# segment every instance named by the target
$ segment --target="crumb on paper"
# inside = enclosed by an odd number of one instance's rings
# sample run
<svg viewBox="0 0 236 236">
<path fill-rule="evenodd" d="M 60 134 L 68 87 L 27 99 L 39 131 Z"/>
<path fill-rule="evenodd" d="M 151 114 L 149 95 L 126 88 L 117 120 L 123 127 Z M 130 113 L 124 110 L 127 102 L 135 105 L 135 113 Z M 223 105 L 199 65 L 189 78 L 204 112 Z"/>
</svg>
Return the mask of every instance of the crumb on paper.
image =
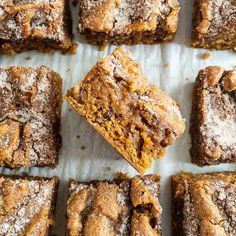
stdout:
<svg viewBox="0 0 236 236">
<path fill-rule="evenodd" d="M 106 166 L 105 169 L 105 171 L 111 171 L 111 167 L 110 166 Z"/>
<path fill-rule="evenodd" d="M 28 177 L 29 175 L 30 174 L 26 172 L 22 172 L 21 175 L 23 177 Z"/>
<path fill-rule="evenodd" d="M 165 69 L 169 67 L 169 63 L 165 63 L 164 65 L 163 63 L 163 68 L 165 68 Z"/>
<path fill-rule="evenodd" d="M 98 46 L 99 51 L 104 51 L 104 50 L 107 46 L 107 44 L 103 44 Z"/>
<path fill-rule="evenodd" d="M 72 108 L 67 109 L 69 110 L 70 113 L 72 110 Z"/>
<path fill-rule="evenodd" d="M 66 72 L 70 72 L 71 69 L 69 67 L 66 71 Z"/>
<path fill-rule="evenodd" d="M 85 148 L 87 147 L 83 145 L 82 147 L 81 145 L 81 150 L 87 149 Z"/>
<path fill-rule="evenodd" d="M 24 59 L 27 60 L 31 60 L 31 58 L 32 57 L 28 56 Z"/>
<path fill-rule="evenodd" d="M 129 177 L 127 173 L 120 172 L 116 172 L 115 176 L 117 177 L 115 178 L 122 179 L 129 179 Z"/>
<path fill-rule="evenodd" d="M 211 53 L 207 52 L 205 54 L 204 52 L 201 56 L 201 59 L 207 60 L 208 59 L 211 57 Z"/>
<path fill-rule="evenodd" d="M 75 55 L 77 50 L 78 45 L 75 43 L 74 42 L 68 51 L 67 54 L 71 55 Z"/>
<path fill-rule="evenodd" d="M 80 135 L 77 135 L 76 138 L 80 139 Z"/>
<path fill-rule="evenodd" d="M 190 79 L 188 78 L 184 79 L 187 81 Z"/>
</svg>

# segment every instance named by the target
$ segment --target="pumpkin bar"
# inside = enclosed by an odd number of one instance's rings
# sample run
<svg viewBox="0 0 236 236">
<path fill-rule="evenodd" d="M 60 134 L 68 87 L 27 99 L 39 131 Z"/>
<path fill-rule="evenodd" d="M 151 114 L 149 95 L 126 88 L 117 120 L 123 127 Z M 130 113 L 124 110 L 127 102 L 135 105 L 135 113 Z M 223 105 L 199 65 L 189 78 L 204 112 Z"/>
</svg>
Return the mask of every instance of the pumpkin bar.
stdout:
<svg viewBox="0 0 236 236">
<path fill-rule="evenodd" d="M 154 0 L 126 0 L 122 1 L 118 0 L 80 0 L 80 20 L 78 29 L 80 33 L 84 34 L 89 42 L 90 43 L 102 46 L 109 44 L 135 44 L 140 43 L 151 44 L 170 41 L 174 38 L 177 28 L 179 8 L 179 4 L 178 0 L 168 0 L 164 1 Z"/>
<path fill-rule="evenodd" d="M 0 166 L 13 168 L 39 166 L 37 167 L 46 166 L 55 167 L 58 161 L 58 155 L 61 144 L 60 129 L 60 114 L 62 97 L 61 86 L 61 79 L 59 75 L 51 70 L 43 66 L 38 68 L 22 67 L 17 67 L 13 66 L 5 69 L 0 68 Z"/>
<path fill-rule="evenodd" d="M 182 173 L 172 177 L 172 200 L 173 208 L 172 206 L 173 231 L 173 235 L 185 236 L 190 235 L 199 236 L 203 236 L 207 235 L 212 236 L 225 235 L 232 236 L 236 235 L 236 180 L 236 172 L 225 172 L 221 173 L 201 174 Z"/>
<path fill-rule="evenodd" d="M 65 53 L 71 49 L 72 49 L 72 34 L 71 19 L 69 7 L 69 2 L 66 0 L 16 0 L 4 0 L 0 2 L 0 54 L 12 54 L 26 50 L 35 49 L 46 52 L 50 52 L 53 50 L 58 49 Z"/>
<path fill-rule="evenodd" d="M 160 179 L 158 175 L 147 175 L 142 177 L 138 176 L 131 179 L 115 179 L 112 181 L 106 181 L 78 182 L 71 180 L 69 184 L 69 197 L 67 205 L 67 224 L 68 236 L 87 235 L 128 235 L 161 235 L 161 214 L 162 210 L 160 206 L 158 198 L 160 194 L 159 183 Z"/>
<path fill-rule="evenodd" d="M 27 176 L 23 177 L 18 176 L 0 176 L 0 235 L 23 235 L 46 236 L 50 234 L 50 230 L 54 222 L 54 212 L 56 200 L 58 181 L 57 177 L 50 178 L 36 177 L 31 177 Z"/>
<path fill-rule="evenodd" d="M 193 18 L 192 44 L 193 47 L 196 47 L 212 49 L 227 49 L 236 50 L 236 4 L 235 0 L 223 0 L 219 1 L 213 0 L 195 0 Z"/>
<path fill-rule="evenodd" d="M 118 48 L 110 55 L 102 59 L 92 68 L 83 81 L 78 83 L 74 88 L 68 90 L 65 98 L 98 132 L 102 134 L 104 138 L 134 166 L 139 172 L 143 173 L 146 169 L 150 167 L 154 157 L 160 157 L 164 155 L 165 148 L 184 132 L 185 125 L 177 105 L 173 100 L 162 91 L 152 84 L 145 78 L 139 65 L 133 58 L 129 52 L 123 49 Z"/>
<path fill-rule="evenodd" d="M 224 68 L 216 66 L 212 66 L 200 71 L 197 77 L 194 89 L 190 131 L 192 139 L 192 147 L 190 151 L 192 158 L 192 162 L 200 166 L 224 163 L 236 163 L 236 71 L 232 70 L 226 71 Z"/>
</svg>

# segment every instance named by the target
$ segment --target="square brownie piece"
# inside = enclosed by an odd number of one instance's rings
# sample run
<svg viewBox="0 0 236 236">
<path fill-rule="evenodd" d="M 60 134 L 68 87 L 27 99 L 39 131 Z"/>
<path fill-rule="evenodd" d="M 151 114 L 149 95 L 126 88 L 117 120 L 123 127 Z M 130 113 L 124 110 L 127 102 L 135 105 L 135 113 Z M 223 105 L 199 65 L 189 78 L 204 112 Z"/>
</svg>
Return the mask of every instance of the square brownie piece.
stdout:
<svg viewBox="0 0 236 236">
<path fill-rule="evenodd" d="M 173 229 L 173 235 L 184 236 L 190 235 L 199 236 L 203 236 L 207 235 L 212 236 L 235 236 L 236 234 L 236 172 L 224 172 L 222 173 L 200 174 L 182 173 L 172 177 L 172 203 L 173 205 L 172 209 Z"/>
<path fill-rule="evenodd" d="M 38 68 L 22 67 L 17 67 L 13 66 L 6 69 L 0 69 L 0 166 L 13 168 L 39 166 L 37 167 L 46 166 L 55 167 L 58 161 L 58 155 L 61 144 L 60 129 L 60 114 L 62 97 L 61 86 L 61 79 L 59 75 L 51 70 L 43 66 Z"/>
<path fill-rule="evenodd" d="M 211 66 L 199 72 L 196 81 L 193 94 L 193 101 L 191 118 L 190 131 L 192 142 L 192 147 L 190 151 L 192 158 L 192 162 L 200 166 L 229 162 L 236 163 L 236 71 L 233 70 L 229 71 L 225 71 L 224 68 L 216 66 Z"/>
<path fill-rule="evenodd" d="M 130 162 L 139 172 L 143 173 L 146 169 L 150 167 L 154 157 L 160 157 L 164 155 L 166 147 L 182 134 L 185 128 L 185 123 L 181 116 L 178 105 L 169 96 L 152 84 L 145 78 L 139 65 L 128 51 L 118 48 L 110 55 L 100 60 L 91 70 L 87 75 L 84 80 L 68 91 L 65 98 L 100 134 L 119 152 L 123 155 L 126 160 Z"/>
<path fill-rule="evenodd" d="M 67 224 L 68 236 L 83 235 L 91 236 L 94 235 L 161 235 L 161 214 L 162 210 L 158 200 L 160 193 L 160 189 L 159 185 L 160 177 L 157 175 L 147 175 L 142 177 L 138 176 L 131 179 L 115 179 L 111 181 L 95 181 L 84 183 L 71 180 L 69 184 L 69 197 L 67 207 Z"/>
<path fill-rule="evenodd" d="M 236 50 L 236 0 L 195 0 L 194 10 L 193 17 L 193 22 L 192 41 L 191 43 L 193 47 L 207 48 L 212 49 L 227 49 Z"/>
<path fill-rule="evenodd" d="M 35 49 L 46 52 L 58 49 L 64 53 L 70 50 L 72 46 L 72 33 L 71 20 L 69 6 L 69 1 L 65 0 L 37 0 L 39 1 L 31 0 L 4 0 L 0 2 L 0 54 L 12 54 L 26 50 Z"/>
<path fill-rule="evenodd" d="M 32 177 L 28 176 L 24 177 L 16 176 L 0 176 L 0 235 L 24 235 L 45 236 L 49 235 L 51 227 L 54 223 L 54 213 L 57 195 L 58 179 L 57 177 L 50 178 L 36 177 Z"/>
<path fill-rule="evenodd" d="M 140 43 L 151 44 L 170 41 L 174 38 L 177 28 L 179 8 L 178 0 L 169 0 L 165 1 L 153 0 L 126 0 L 122 1 L 118 0 L 80 0 L 80 15 L 79 32 L 85 35 L 90 43 L 102 46 L 109 44 L 135 44 Z"/>
</svg>

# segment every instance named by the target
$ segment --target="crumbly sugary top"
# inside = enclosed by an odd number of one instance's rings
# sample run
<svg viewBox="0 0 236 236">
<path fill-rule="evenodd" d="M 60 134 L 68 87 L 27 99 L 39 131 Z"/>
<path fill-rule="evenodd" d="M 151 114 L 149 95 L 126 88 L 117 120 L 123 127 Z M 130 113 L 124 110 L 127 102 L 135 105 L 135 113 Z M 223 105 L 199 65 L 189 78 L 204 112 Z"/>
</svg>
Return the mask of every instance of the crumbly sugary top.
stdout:
<svg viewBox="0 0 236 236">
<path fill-rule="evenodd" d="M 203 108 L 201 111 L 202 118 L 202 122 L 200 125 L 200 130 L 204 143 L 210 150 L 214 149 L 214 156 L 217 160 L 217 158 L 229 159 L 236 155 L 236 71 L 224 71 L 224 69 L 220 67 L 208 67 L 201 73 L 199 79 L 202 80 L 203 84 L 202 98 L 203 104 L 202 103 Z"/>
<path fill-rule="evenodd" d="M 71 182 L 69 190 L 70 196 L 68 202 L 67 212 L 68 218 L 68 232 L 70 236 L 75 235 L 118 235 L 157 235 L 161 232 L 160 225 L 161 208 L 158 201 L 159 193 L 159 177 L 155 175 L 144 176 L 144 179 L 137 177 L 130 180 L 115 180 L 111 182 L 102 182 L 80 183 L 73 181 Z M 155 219 L 152 225 L 149 221 Z M 149 208 L 145 209 L 148 204 Z"/>
<path fill-rule="evenodd" d="M 196 25 L 196 29 L 201 36 L 213 39 L 221 38 L 222 40 L 227 37 L 227 40 L 236 40 L 235 26 L 236 24 L 236 4 L 235 0 L 198 0 L 198 7 L 197 11 L 199 12 L 200 18 Z"/>
<path fill-rule="evenodd" d="M 67 26 L 65 22 L 65 0 L 16 0 L 18 1 L 10 0 L 0 0 L 0 39 L 13 41 L 18 40 L 23 40 L 29 38 L 45 38 L 49 40 L 55 40 L 59 42 L 66 43 L 70 38 L 68 35 L 68 31 Z"/>
<path fill-rule="evenodd" d="M 175 183 L 175 197 L 181 196 L 184 202 L 183 205 L 183 225 L 184 235 L 191 235 L 202 236 L 207 235 L 211 236 L 222 235 L 232 236 L 236 235 L 236 174 L 224 174 L 200 175 L 184 174 L 174 177 Z"/>
<path fill-rule="evenodd" d="M 155 31 L 162 21 L 166 21 L 165 27 L 168 31 L 172 32 L 176 31 L 178 17 L 179 5 L 177 0 L 107 0 L 100 0 L 96 1 L 92 0 L 81 0 L 80 3 L 81 11 L 80 9 L 81 18 L 79 27 L 81 31 L 88 29 L 92 31 L 100 32 L 104 32 L 108 33 L 112 35 L 121 34 L 125 34 L 133 32 L 151 31 Z"/>
<path fill-rule="evenodd" d="M 55 178 L 48 180 L 40 179 L 42 180 L 36 179 L 18 178 L 0 177 L 0 235 L 40 235 L 44 236 L 48 235 L 48 230 L 49 226 L 53 223 L 53 219 L 51 219 L 51 210 L 55 189 L 56 180 Z"/>
<path fill-rule="evenodd" d="M 40 165 L 52 165 L 56 163 L 58 151 L 60 144 L 60 137 L 59 133 L 60 121 L 61 87 L 61 80 L 58 74 L 45 67 L 34 68 L 20 67 L 10 67 L 7 69 L 0 69 L 0 165 L 6 165 L 12 167 Z"/>
</svg>

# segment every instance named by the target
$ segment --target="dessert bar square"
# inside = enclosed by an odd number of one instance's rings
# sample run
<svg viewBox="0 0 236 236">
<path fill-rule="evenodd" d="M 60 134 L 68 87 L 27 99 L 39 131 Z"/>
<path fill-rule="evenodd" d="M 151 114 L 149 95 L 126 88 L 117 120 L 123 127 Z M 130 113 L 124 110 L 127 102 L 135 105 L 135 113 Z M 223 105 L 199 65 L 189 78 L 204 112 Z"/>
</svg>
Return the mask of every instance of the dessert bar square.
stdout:
<svg viewBox="0 0 236 236">
<path fill-rule="evenodd" d="M 229 162 L 236 163 L 236 71 L 233 70 L 229 71 L 224 70 L 224 68 L 216 66 L 212 66 L 200 71 L 197 77 L 194 89 L 193 96 L 192 114 L 191 117 L 190 132 L 192 140 L 192 147 L 190 151 L 192 158 L 192 162 L 200 166 Z"/>
<path fill-rule="evenodd" d="M 236 0 L 195 0 L 194 10 L 193 17 L 192 45 L 193 47 L 197 47 L 213 49 L 231 49 L 236 51 Z"/>
<path fill-rule="evenodd" d="M 0 1 L 0 54 L 12 54 L 26 50 L 35 49 L 47 52 L 55 49 L 59 49 L 64 53 L 70 50 L 72 46 L 72 33 L 71 20 L 69 6 L 69 1 L 65 0 L 19 0 L 15 1 L 11 0 Z"/>
<path fill-rule="evenodd" d="M 173 208 L 172 206 L 173 231 L 173 235 L 184 236 L 190 235 L 199 236 L 203 236 L 207 235 L 212 236 L 225 235 L 232 236 L 236 235 L 236 180 L 236 172 L 222 172 L 224 173 L 200 174 L 182 173 L 172 177 L 172 200 Z"/>
<path fill-rule="evenodd" d="M 139 65 L 133 58 L 129 52 L 120 48 L 115 50 L 112 54 L 102 59 L 92 68 L 83 81 L 78 83 L 75 87 L 69 90 L 64 98 L 111 144 L 119 152 L 141 173 L 150 167 L 154 157 L 160 157 L 164 155 L 165 148 L 184 132 L 185 124 L 182 118 L 177 104 L 168 96 L 162 91 L 152 84 L 145 78 Z"/>
<path fill-rule="evenodd" d="M 34 177 L 25 176 L 27 177 L 13 176 L 0 176 L 0 235 L 23 235 L 46 236 L 50 234 L 50 230 L 54 222 L 54 212 L 56 201 L 58 182 L 57 177 L 50 178 Z"/>
<path fill-rule="evenodd" d="M 58 159 L 58 154 L 61 143 L 60 130 L 60 114 L 62 97 L 61 86 L 61 79 L 59 75 L 51 70 L 43 66 L 38 68 L 22 67 L 17 67 L 13 66 L 6 69 L 0 68 L 0 166 L 14 168 L 21 167 L 44 166 L 56 167 Z"/>
<path fill-rule="evenodd" d="M 135 44 L 140 43 L 151 44 L 169 41 L 174 38 L 177 28 L 179 8 L 178 0 L 169 0 L 165 1 L 153 0 L 126 0 L 122 1 L 118 0 L 80 0 L 80 15 L 79 32 L 85 35 L 90 43 L 102 46 L 110 43 L 117 44 Z"/>
<path fill-rule="evenodd" d="M 69 236 L 82 235 L 92 236 L 93 235 L 161 235 L 161 214 L 162 210 L 160 206 L 158 198 L 160 194 L 159 183 L 160 179 L 158 175 L 148 175 L 140 177 L 135 177 L 131 179 L 116 179 L 112 181 L 94 181 L 85 183 L 83 182 L 70 181 L 69 188 L 69 197 L 67 205 L 67 228 Z"/>
</svg>

